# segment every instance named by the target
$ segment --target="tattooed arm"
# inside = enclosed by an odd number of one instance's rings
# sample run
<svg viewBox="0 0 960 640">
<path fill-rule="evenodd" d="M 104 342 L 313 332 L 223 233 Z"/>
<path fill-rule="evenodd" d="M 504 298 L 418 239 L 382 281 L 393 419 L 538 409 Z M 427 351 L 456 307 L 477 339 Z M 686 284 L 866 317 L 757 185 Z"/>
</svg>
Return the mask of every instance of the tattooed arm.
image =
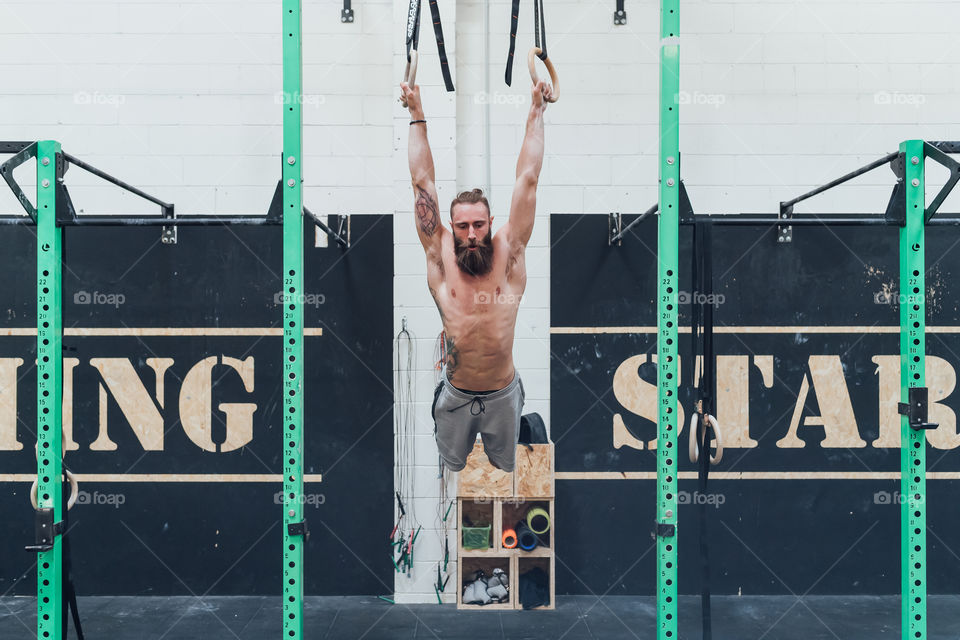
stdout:
<svg viewBox="0 0 960 640">
<path fill-rule="evenodd" d="M 441 239 L 446 230 L 441 221 L 439 212 L 433 159 L 427 137 L 426 123 L 420 122 L 409 126 L 408 160 L 415 200 L 414 209 L 418 235 L 431 263 L 440 264 Z M 423 120 L 424 116 L 419 94 L 419 86 L 408 87 L 404 82 L 401 86 L 409 108 L 411 120 Z"/>
</svg>

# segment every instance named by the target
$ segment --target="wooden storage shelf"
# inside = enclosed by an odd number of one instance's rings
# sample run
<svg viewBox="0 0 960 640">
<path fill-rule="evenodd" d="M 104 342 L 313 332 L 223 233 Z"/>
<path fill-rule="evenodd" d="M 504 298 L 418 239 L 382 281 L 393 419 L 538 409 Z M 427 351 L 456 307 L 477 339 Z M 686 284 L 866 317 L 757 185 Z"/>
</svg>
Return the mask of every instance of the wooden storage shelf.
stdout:
<svg viewBox="0 0 960 640">
<path fill-rule="evenodd" d="M 493 467 L 486 458 L 481 444 L 477 443 L 459 476 L 458 495 L 458 540 L 457 603 L 459 609 L 490 610 L 523 609 L 519 599 L 519 575 L 536 566 L 547 572 L 550 594 L 550 604 L 537 609 L 551 609 L 555 608 L 554 497 L 553 445 L 518 446 L 516 472 L 506 473 Z M 494 568 L 500 568 L 508 573 L 510 602 L 484 605 L 463 604 L 464 583 L 477 569 L 483 569 L 489 578 Z M 528 552 L 520 548 L 503 548 L 502 537 L 504 529 L 513 529 L 531 507 L 542 507 L 548 512 L 550 520 L 549 530 L 538 537 L 544 542 Z M 473 524 L 492 524 L 489 548 L 484 549 L 463 549 L 463 532 L 465 517 Z"/>
</svg>

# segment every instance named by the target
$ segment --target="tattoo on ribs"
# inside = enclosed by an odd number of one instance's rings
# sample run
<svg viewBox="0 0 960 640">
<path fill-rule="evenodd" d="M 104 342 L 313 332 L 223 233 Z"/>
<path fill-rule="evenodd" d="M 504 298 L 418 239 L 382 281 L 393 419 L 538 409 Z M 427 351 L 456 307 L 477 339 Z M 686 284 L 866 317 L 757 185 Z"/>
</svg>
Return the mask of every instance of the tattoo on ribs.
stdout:
<svg viewBox="0 0 960 640">
<path fill-rule="evenodd" d="M 436 202 L 428 192 L 420 187 L 417 187 L 417 197 L 415 205 L 416 213 L 420 227 L 424 234 L 428 236 L 432 236 L 440 224 L 440 219 Z"/>
<path fill-rule="evenodd" d="M 454 337 L 446 336 L 446 364 L 448 376 L 453 376 L 460 364 L 460 355 L 458 349 L 455 344 Z"/>
</svg>

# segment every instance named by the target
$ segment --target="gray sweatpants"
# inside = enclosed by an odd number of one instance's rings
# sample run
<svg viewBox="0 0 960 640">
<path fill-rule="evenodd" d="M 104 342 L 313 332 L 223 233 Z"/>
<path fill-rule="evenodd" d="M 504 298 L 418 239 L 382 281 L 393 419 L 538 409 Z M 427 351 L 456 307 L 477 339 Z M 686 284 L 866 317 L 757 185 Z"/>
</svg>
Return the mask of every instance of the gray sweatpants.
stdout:
<svg viewBox="0 0 960 640">
<path fill-rule="evenodd" d="M 486 455 L 494 466 L 509 472 L 514 470 L 516 459 L 516 449 L 525 394 L 519 374 L 515 373 L 514 379 L 505 388 L 484 394 L 471 394 L 458 389 L 451 384 L 444 369 L 442 373 L 442 380 L 435 389 L 432 413 L 435 423 L 435 436 L 441 458 L 450 470 L 459 471 L 463 469 L 476 440 L 477 432 L 481 435 Z"/>
</svg>

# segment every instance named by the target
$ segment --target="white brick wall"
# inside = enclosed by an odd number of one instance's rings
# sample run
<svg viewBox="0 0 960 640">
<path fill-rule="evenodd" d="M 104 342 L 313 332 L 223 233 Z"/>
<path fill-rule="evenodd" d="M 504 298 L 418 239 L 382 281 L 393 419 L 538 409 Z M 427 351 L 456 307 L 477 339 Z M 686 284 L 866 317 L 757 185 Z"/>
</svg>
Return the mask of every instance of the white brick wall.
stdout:
<svg viewBox="0 0 960 640">
<path fill-rule="evenodd" d="M 177 203 L 180 212 L 261 213 L 272 195 L 281 136 L 277 99 L 281 70 L 278 2 L 8 0 L 0 5 L 0 140 L 59 138 L 67 150 Z M 683 172 L 695 209 L 702 212 L 773 212 L 778 202 L 893 150 L 903 138 L 952 139 L 960 138 L 960 51 L 954 46 L 960 3 L 892 0 L 818 2 L 689 0 L 683 4 L 681 62 Z M 395 330 L 405 316 L 417 341 L 416 512 L 424 527 L 413 577 L 395 580 L 399 601 L 434 601 L 432 587 L 440 546 L 433 529 L 438 484 L 430 415 L 434 342 L 441 325 L 425 284 L 423 255 L 415 233 L 406 163 L 407 116 L 396 100 L 403 64 L 404 0 L 355 2 L 356 23 L 339 23 L 339 1 L 304 2 L 305 144 L 306 203 L 318 213 L 395 213 Z M 527 411 L 539 411 L 549 421 L 549 214 L 553 212 L 639 212 L 656 199 L 658 9 L 655 2 L 627 3 L 628 25 L 612 26 L 613 3 L 549 2 L 547 20 L 549 51 L 562 77 L 561 101 L 547 109 L 547 154 L 538 195 L 538 218 L 528 253 L 529 287 L 518 320 L 515 353 L 527 390 Z M 524 59 L 532 40 L 532 5 L 522 3 L 513 88 L 502 83 L 509 24 L 509 0 L 490 0 L 490 36 L 484 34 L 485 1 L 441 0 L 441 10 L 457 94 L 444 92 L 426 5 L 419 75 L 435 157 L 442 209 L 459 189 L 485 185 L 485 101 L 490 103 L 491 198 L 497 227 L 505 220 L 530 95 Z M 880 211 L 889 196 L 889 173 L 878 171 L 815 201 L 819 211 Z M 71 174 L 73 197 L 86 212 L 149 211 L 146 205 L 80 174 Z M 484 83 L 484 39 L 490 42 L 490 95 Z M 13 196 L 0 189 L 0 209 L 15 211 Z M 956 212 L 960 197 L 952 196 L 945 209 Z"/>
</svg>

